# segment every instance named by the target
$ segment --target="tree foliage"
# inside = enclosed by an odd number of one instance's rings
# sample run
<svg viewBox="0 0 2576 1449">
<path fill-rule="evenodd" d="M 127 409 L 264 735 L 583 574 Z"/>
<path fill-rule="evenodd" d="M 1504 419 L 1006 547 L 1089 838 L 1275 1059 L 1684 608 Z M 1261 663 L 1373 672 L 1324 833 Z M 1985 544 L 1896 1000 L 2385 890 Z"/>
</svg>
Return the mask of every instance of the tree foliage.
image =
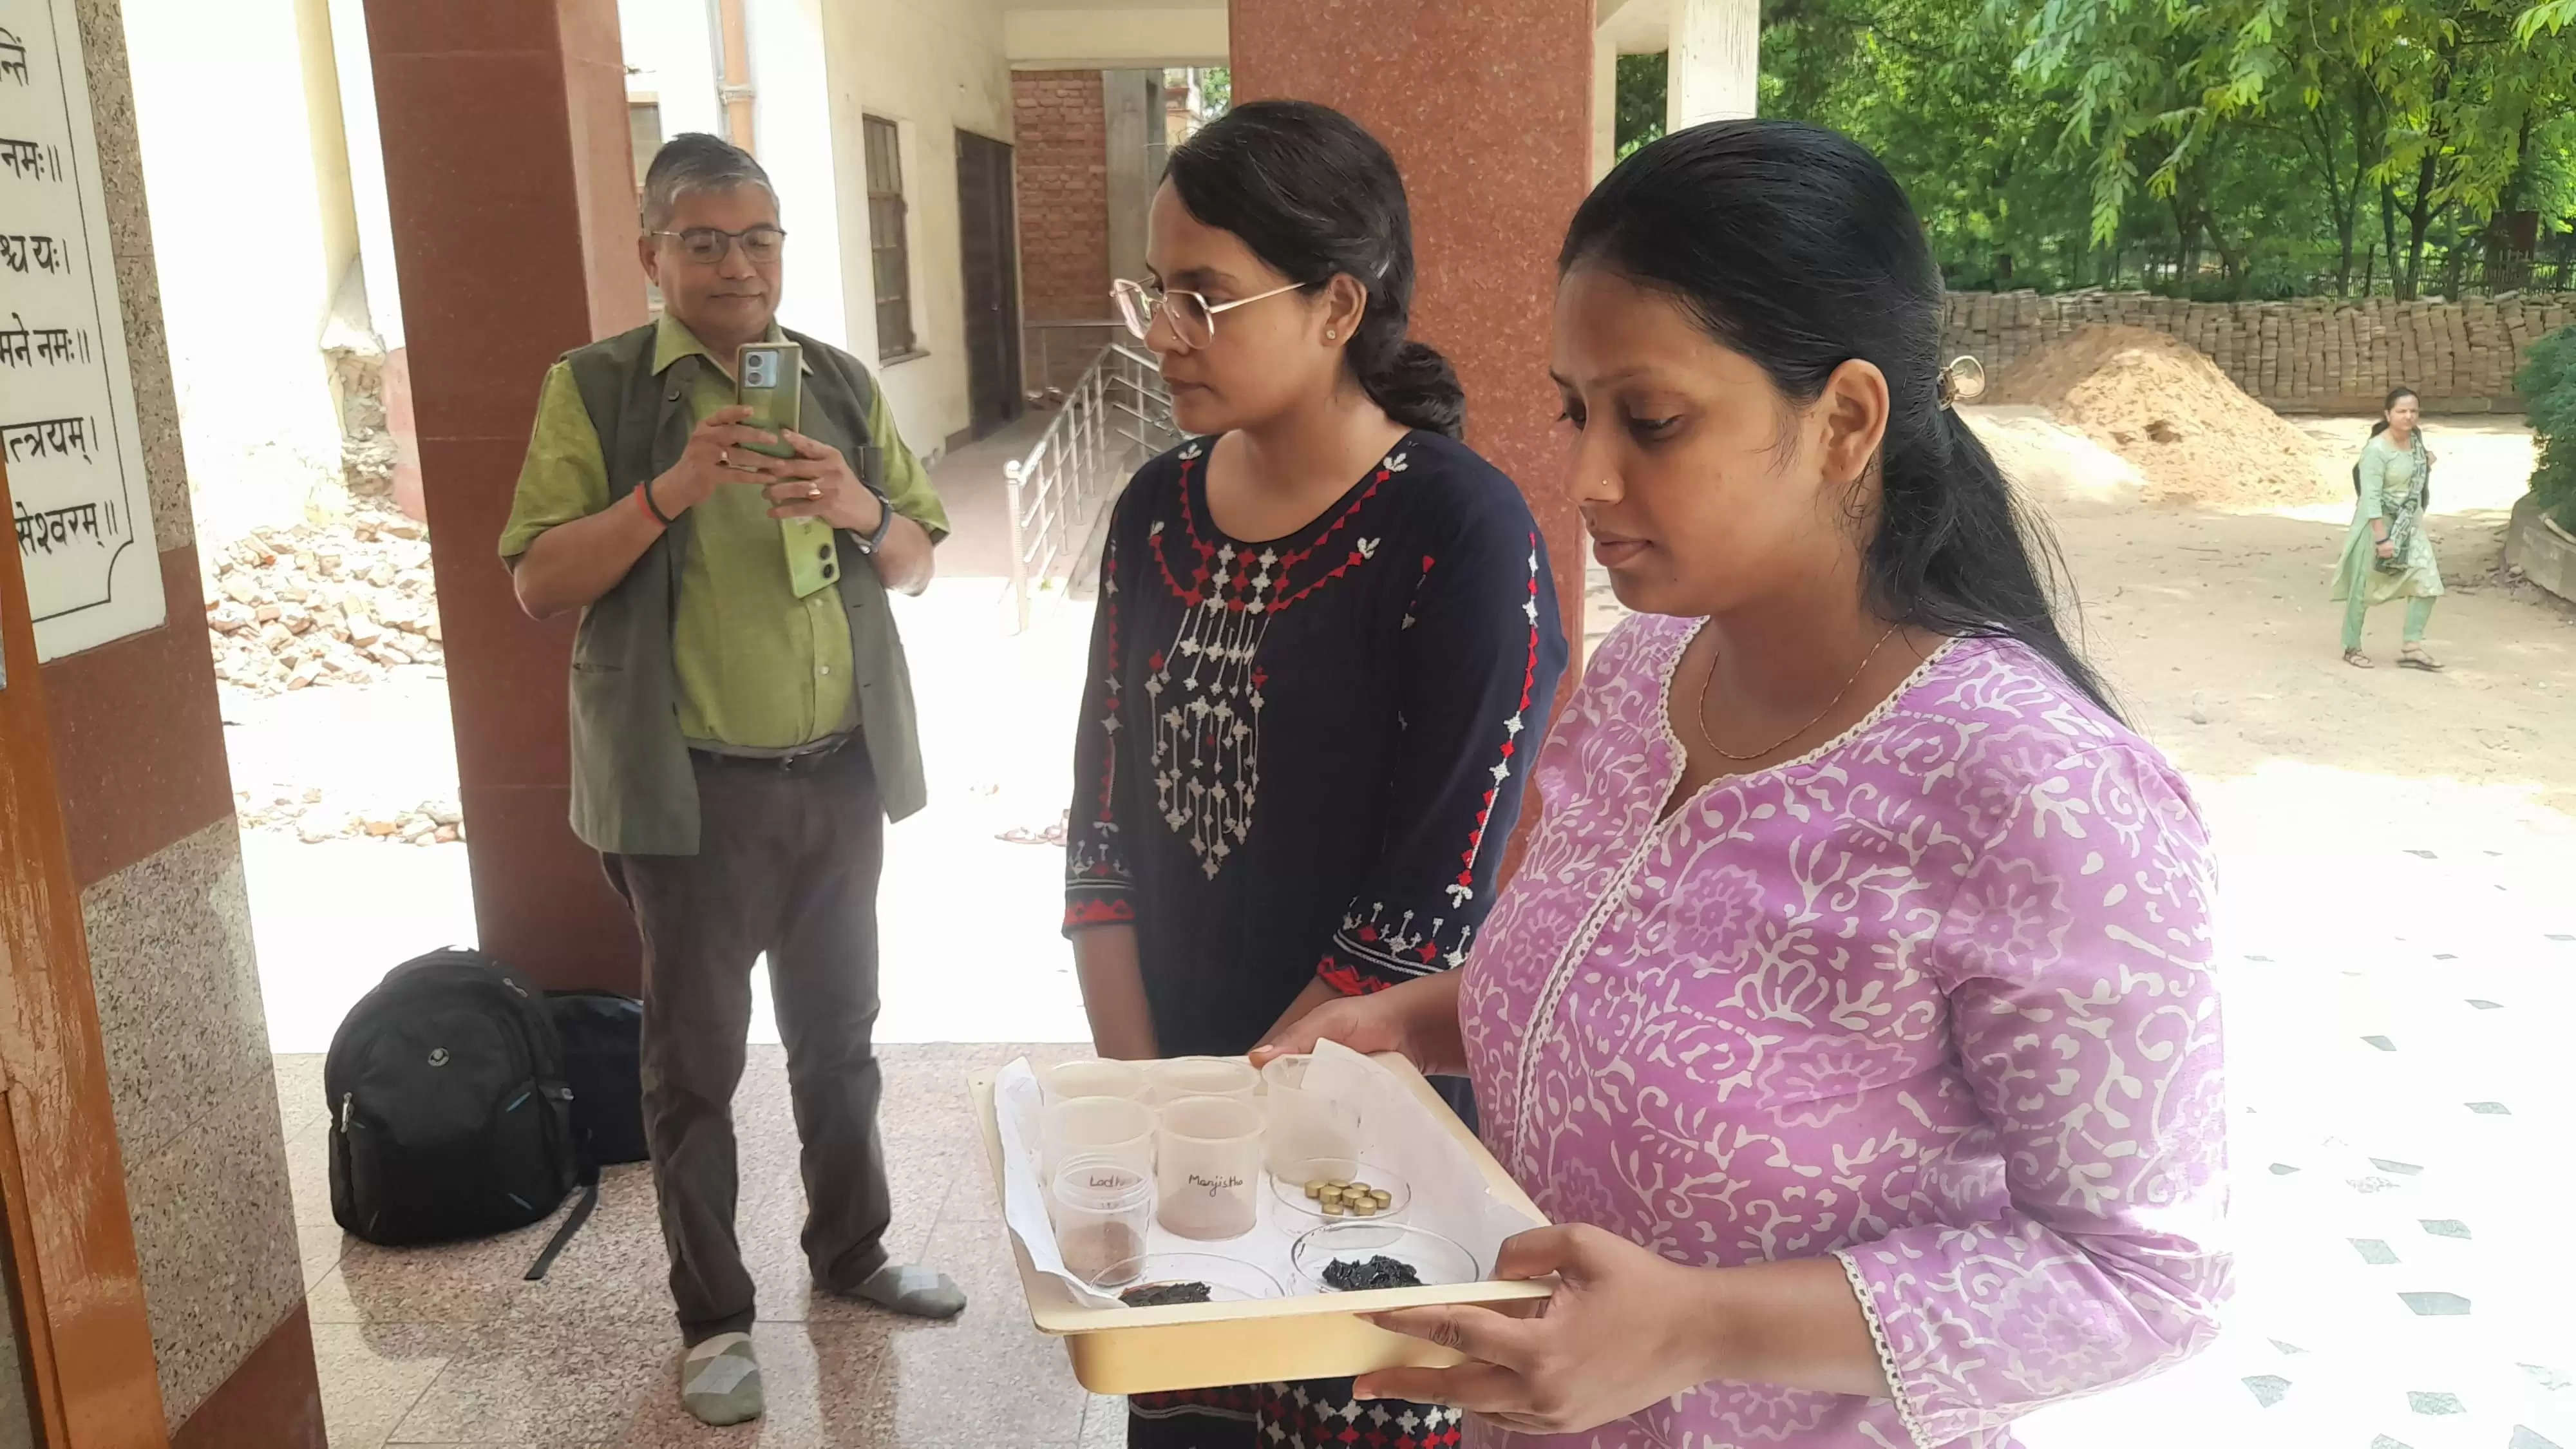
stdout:
<svg viewBox="0 0 2576 1449">
<path fill-rule="evenodd" d="M 2538 341 L 2526 352 L 2524 363 L 2514 379 L 2535 438 L 2536 465 L 2530 486 L 2544 512 L 2564 527 L 2576 531 L 2576 328 L 2564 328 Z"/>
<path fill-rule="evenodd" d="M 2408 296 L 2576 279 L 2576 0 L 1766 0 L 1761 101 L 1764 113 L 1830 124 L 1872 145 L 1908 185 L 1954 286 L 2126 285 L 2213 299 L 2375 291 Z M 1622 59 L 1621 139 L 1630 140 L 1631 58 Z"/>
</svg>

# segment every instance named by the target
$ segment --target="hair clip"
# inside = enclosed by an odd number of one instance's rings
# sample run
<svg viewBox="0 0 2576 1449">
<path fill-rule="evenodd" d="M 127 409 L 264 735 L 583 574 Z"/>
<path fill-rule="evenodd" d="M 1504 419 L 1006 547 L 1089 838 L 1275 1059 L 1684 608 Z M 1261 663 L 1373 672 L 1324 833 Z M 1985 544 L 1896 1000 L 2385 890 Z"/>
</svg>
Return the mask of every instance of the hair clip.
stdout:
<svg viewBox="0 0 2576 1449">
<path fill-rule="evenodd" d="M 1954 358 L 1940 373 L 1937 386 L 1939 404 L 1946 409 L 1961 402 L 1974 400 L 1985 392 L 1986 378 L 1982 366 L 1974 356 L 1964 354 Z"/>
</svg>

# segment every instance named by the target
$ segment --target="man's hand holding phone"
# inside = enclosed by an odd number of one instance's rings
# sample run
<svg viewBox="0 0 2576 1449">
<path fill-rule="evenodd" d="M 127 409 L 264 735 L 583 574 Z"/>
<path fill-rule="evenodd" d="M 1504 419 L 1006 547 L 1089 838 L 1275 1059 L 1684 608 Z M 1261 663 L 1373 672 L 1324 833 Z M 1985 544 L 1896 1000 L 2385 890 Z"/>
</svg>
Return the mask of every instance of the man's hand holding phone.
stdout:
<svg viewBox="0 0 2576 1449">
<path fill-rule="evenodd" d="M 650 483 L 650 500 L 663 516 L 675 518 L 728 484 L 772 484 L 790 463 L 752 451 L 752 444 L 773 443 L 773 436 L 742 424 L 755 410 L 736 404 L 712 412 L 692 432 L 680 460 Z"/>
<path fill-rule="evenodd" d="M 819 518 L 837 529 L 872 537 L 883 518 L 884 504 L 854 473 L 841 451 L 789 429 L 779 434 L 797 456 L 771 465 L 774 480 L 765 488 L 774 518 Z"/>
</svg>

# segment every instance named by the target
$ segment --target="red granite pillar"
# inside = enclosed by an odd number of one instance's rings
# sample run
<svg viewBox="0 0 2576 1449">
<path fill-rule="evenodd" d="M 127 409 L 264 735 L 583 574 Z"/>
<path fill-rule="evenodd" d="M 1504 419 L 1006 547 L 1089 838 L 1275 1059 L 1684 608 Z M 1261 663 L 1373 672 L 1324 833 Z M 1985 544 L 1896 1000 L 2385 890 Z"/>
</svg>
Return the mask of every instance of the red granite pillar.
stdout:
<svg viewBox="0 0 2576 1449">
<path fill-rule="evenodd" d="M 535 624 L 520 611 L 496 553 L 545 370 L 562 352 L 645 321 L 644 282 L 637 263 L 632 164 L 615 0 L 525 0 L 443 4 L 369 0 L 366 9 L 406 332 L 423 492 L 430 528 L 481 946 L 548 986 L 636 987 L 638 975 L 632 924 L 569 825 L 566 695 L 571 623 Z"/>
<path fill-rule="evenodd" d="M 1560 404 L 1546 373 L 1555 256 L 1573 212 L 1590 187 L 1592 0 L 1230 0 L 1233 98 L 1297 98 L 1329 104 L 1364 124 L 1391 149 L 1408 187 L 1419 273 L 1413 332 L 1454 361 L 1467 393 L 1468 442 L 1520 483 L 1548 541 L 1569 638 L 1580 649 L 1586 539 L 1562 485 L 1563 455 L 1549 435 Z"/>
</svg>

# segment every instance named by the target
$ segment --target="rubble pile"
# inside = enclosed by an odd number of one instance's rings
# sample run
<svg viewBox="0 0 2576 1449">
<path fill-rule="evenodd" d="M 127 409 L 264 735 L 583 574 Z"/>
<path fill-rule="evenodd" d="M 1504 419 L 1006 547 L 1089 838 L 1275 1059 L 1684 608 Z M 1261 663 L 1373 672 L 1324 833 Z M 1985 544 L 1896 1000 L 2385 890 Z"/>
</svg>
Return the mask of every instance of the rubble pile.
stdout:
<svg viewBox="0 0 2576 1449">
<path fill-rule="evenodd" d="M 291 832 L 308 845 L 343 838 L 376 839 L 388 844 L 430 846 L 462 841 L 465 831 L 461 809 L 455 800 L 430 800 L 408 808 L 376 806 L 352 810 L 327 804 L 320 789 L 280 789 L 264 792 L 236 791 L 237 815 L 241 828 Z"/>
<path fill-rule="evenodd" d="M 326 684 L 361 684 L 381 680 L 391 667 L 444 661 L 425 527 L 379 500 L 360 499 L 346 521 L 257 530 L 214 553 L 206 596 L 218 680 L 251 693 L 268 694 Z"/>
</svg>

